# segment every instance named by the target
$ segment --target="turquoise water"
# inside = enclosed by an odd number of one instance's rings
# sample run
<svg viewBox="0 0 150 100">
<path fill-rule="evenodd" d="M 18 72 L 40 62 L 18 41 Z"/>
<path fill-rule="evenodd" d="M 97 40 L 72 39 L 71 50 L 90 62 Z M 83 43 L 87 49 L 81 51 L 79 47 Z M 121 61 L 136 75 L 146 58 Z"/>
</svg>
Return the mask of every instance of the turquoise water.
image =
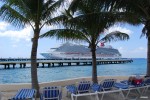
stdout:
<svg viewBox="0 0 150 100">
<path fill-rule="evenodd" d="M 69 79 L 73 78 L 86 77 L 90 77 L 92 72 L 92 67 L 90 66 L 65 66 L 67 67 L 63 67 L 45 68 L 38 68 L 38 76 L 39 82 L 48 82 L 58 80 Z M 126 76 L 136 74 L 145 74 L 146 72 L 146 59 L 140 58 L 136 59 L 133 59 L 133 61 L 132 63 L 120 64 L 116 64 L 98 65 L 97 68 L 98 76 Z M 31 72 L 30 68 L 21 69 L 19 68 L 17 69 L 6 69 L 8 70 L 1 69 L 0 72 L 0 82 L 1 84 L 8 83 L 30 83 L 31 81 L 31 77 L 30 70 Z"/>
</svg>

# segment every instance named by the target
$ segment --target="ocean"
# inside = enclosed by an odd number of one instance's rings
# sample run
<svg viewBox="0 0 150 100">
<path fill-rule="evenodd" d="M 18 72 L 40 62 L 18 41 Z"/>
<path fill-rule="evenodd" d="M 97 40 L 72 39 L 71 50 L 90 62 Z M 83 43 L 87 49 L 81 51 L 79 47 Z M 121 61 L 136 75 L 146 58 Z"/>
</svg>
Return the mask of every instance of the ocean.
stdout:
<svg viewBox="0 0 150 100">
<path fill-rule="evenodd" d="M 86 77 L 91 77 L 92 75 L 92 66 L 90 65 L 88 66 L 66 66 L 62 67 L 44 68 L 38 68 L 38 78 L 39 82 L 49 82 L 59 80 L 69 79 L 73 78 Z M 132 63 L 118 64 L 112 64 L 98 65 L 97 68 L 97 72 L 98 76 L 128 76 L 132 75 L 137 74 L 145 75 L 147 66 L 147 59 L 143 58 L 134 58 Z M 31 83 L 31 69 L 29 68 L 18 68 L 14 69 L 10 68 L 12 69 L 0 69 L 0 84 L 18 83 Z"/>
</svg>

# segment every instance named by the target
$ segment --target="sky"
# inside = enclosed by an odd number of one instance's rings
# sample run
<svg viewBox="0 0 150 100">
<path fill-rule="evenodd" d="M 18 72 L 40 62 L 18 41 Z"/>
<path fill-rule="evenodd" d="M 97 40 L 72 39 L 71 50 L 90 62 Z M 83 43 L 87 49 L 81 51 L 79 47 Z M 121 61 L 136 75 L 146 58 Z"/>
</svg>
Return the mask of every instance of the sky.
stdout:
<svg viewBox="0 0 150 100">
<path fill-rule="evenodd" d="M 31 27 L 27 26 L 26 28 L 22 29 L 18 29 L 14 27 L 8 23 L 4 22 L 5 21 L 0 21 L 0 58 L 6 58 L 10 57 L 12 58 L 16 58 L 20 57 L 21 58 L 29 58 L 31 54 L 31 50 L 32 44 L 31 39 L 33 35 L 33 31 L 32 31 Z M 128 41 L 121 41 L 113 42 L 105 44 L 106 45 L 110 45 L 114 48 L 118 49 L 120 53 L 121 53 L 123 58 L 146 58 L 147 56 L 147 42 L 146 37 L 144 37 L 140 38 L 142 27 L 143 29 L 143 25 L 138 26 L 134 26 L 126 24 L 122 24 L 118 25 L 115 25 L 105 32 L 106 33 L 108 33 L 114 31 L 120 31 L 129 34 L 130 38 Z M 43 39 L 39 39 L 39 42 L 37 56 L 38 58 L 42 58 L 43 57 L 39 54 L 42 52 L 45 52 L 54 47 L 58 47 L 60 44 L 65 43 L 65 41 L 54 39 L 56 38 L 41 38 Z M 41 30 L 41 34 L 51 29 L 53 29 L 53 26 L 50 27 L 46 26 Z"/>
<path fill-rule="evenodd" d="M 23 29 L 18 29 L 15 27 L 6 22 L 5 22 L 0 19 L 0 58 L 9 58 L 7 57 L 16 58 L 30 58 L 31 53 L 31 49 L 32 45 L 31 39 L 33 36 L 33 32 L 32 28 L 28 26 Z M 140 38 L 141 33 L 143 26 L 143 25 L 138 26 L 134 26 L 127 24 L 119 24 L 115 25 L 108 30 L 105 31 L 105 33 L 108 33 L 114 31 L 120 31 L 129 34 L 130 38 L 128 41 L 121 41 L 113 42 L 105 44 L 106 45 L 110 45 L 114 48 L 119 50 L 119 51 L 122 55 L 123 58 L 147 58 L 147 41 L 146 37 L 144 37 Z M 43 39 L 39 39 L 39 41 L 37 55 L 38 58 L 42 58 L 43 57 L 39 54 L 42 52 L 45 52 L 49 50 L 54 47 L 58 47 L 60 44 L 65 43 L 65 42 L 61 40 L 57 40 L 54 38 L 41 38 Z M 41 33 L 42 34 L 47 31 L 56 27 L 53 26 L 46 26 L 42 28 Z M 0 4 L 1 6 L 1 2 Z"/>
</svg>

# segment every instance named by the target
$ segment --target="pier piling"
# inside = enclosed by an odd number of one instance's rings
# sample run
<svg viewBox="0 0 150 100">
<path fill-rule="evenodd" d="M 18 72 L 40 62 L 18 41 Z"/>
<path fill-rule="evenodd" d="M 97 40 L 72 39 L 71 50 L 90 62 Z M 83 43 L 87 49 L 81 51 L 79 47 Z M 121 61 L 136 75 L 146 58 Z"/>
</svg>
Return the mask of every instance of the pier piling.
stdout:
<svg viewBox="0 0 150 100">
<path fill-rule="evenodd" d="M 52 64 L 48 63 L 48 67 L 52 66 L 50 65 Z"/>
<path fill-rule="evenodd" d="M 10 66 L 9 63 L 7 69 L 10 69 Z"/>
<path fill-rule="evenodd" d="M 20 62 L 20 68 L 22 68 L 22 64 Z"/>
<path fill-rule="evenodd" d="M 42 63 L 42 68 L 44 68 L 44 63 Z"/>
<path fill-rule="evenodd" d="M 23 66 L 24 69 L 26 67 L 26 63 L 24 63 Z"/>
<path fill-rule="evenodd" d="M 17 64 L 13 64 L 13 68 L 15 68 L 15 65 Z"/>
</svg>

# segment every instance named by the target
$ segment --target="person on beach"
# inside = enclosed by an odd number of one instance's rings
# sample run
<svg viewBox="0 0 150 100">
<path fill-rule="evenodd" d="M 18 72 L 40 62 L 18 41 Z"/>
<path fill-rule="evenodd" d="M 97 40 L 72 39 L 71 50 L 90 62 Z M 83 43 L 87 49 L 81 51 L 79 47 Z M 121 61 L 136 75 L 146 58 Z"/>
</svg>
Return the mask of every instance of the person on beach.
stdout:
<svg viewBox="0 0 150 100">
<path fill-rule="evenodd" d="M 138 77 L 136 76 L 130 76 L 128 80 L 129 83 L 133 85 L 139 85 L 143 83 L 144 82 L 144 78 L 139 76 Z"/>
</svg>

